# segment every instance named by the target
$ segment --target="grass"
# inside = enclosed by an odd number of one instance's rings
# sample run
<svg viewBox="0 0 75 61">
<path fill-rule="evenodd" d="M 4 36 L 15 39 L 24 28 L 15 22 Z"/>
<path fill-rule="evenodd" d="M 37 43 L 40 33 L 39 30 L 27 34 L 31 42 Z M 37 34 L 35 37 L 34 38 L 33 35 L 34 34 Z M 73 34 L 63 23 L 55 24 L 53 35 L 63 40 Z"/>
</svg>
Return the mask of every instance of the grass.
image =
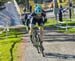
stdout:
<svg viewBox="0 0 75 61">
<path fill-rule="evenodd" d="M 10 61 L 11 57 L 10 53 L 10 49 L 13 43 L 16 42 L 18 43 L 20 40 L 20 38 L 7 38 L 9 39 L 0 40 L 0 61 Z M 18 46 L 18 45 L 17 44 L 17 46 Z M 15 51 L 14 52 L 15 54 Z M 15 56 L 14 55 L 14 57 L 15 57 Z"/>
<path fill-rule="evenodd" d="M 11 61 L 11 53 L 10 52 L 11 47 L 13 45 L 13 43 L 15 43 L 16 42 L 15 46 L 14 45 L 12 50 L 13 50 L 13 56 L 15 58 L 14 61 L 17 61 L 18 58 L 17 58 L 17 56 L 15 55 L 15 52 L 16 52 L 17 48 L 19 45 L 21 40 L 21 37 L 19 36 L 16 38 L 15 35 L 13 34 L 18 33 L 17 31 L 14 31 L 13 32 L 11 31 L 9 32 L 10 35 L 9 35 L 9 37 L 7 38 L 5 37 L 5 32 L 3 34 L 0 35 L 0 38 L 2 38 L 2 40 L 0 40 L 0 61 Z M 13 37 L 12 36 L 13 36 Z M 15 47 L 16 46 L 16 47 Z"/>
<path fill-rule="evenodd" d="M 18 61 L 20 57 L 21 56 L 19 52 L 18 47 L 20 44 L 21 43 L 16 43 L 16 44 L 13 50 L 14 53 L 13 54 L 14 61 Z"/>
<path fill-rule="evenodd" d="M 5 44 L 1 43 L 3 44 L 0 43 L 0 61 L 6 61 L 4 60 L 9 61 L 10 61 L 9 57 L 10 58 L 9 48 L 10 50 L 11 43 L 9 44 Z"/>
<path fill-rule="evenodd" d="M 13 50 L 13 59 L 14 57 L 13 61 L 18 61 L 18 57 L 19 58 L 17 54 L 18 53 L 20 52 L 18 51 L 17 50 L 17 49 L 21 42 L 21 38 L 23 34 L 20 33 L 25 32 L 25 28 L 21 28 L 19 29 L 10 29 L 10 32 L 9 30 L 8 34 L 6 38 L 6 32 L 4 32 L 1 34 L 0 35 L 0 61 L 11 61 L 11 53 Z M 12 46 L 13 48 L 11 52 L 11 50 Z M 17 38 L 16 36 L 17 33 Z M 15 45 L 13 44 L 16 43 Z M 14 46 L 13 47 L 13 45 L 14 45 Z"/>
<path fill-rule="evenodd" d="M 1 38 L 0 43 L 0 61 L 10 61 L 11 57 L 10 50 L 13 43 L 16 42 L 16 44 L 14 48 L 13 47 L 14 54 L 13 52 L 14 56 L 14 59 L 15 57 L 14 61 L 17 61 L 18 58 L 17 57 L 15 54 L 16 51 L 18 46 L 19 46 L 21 39 L 21 35 L 23 34 L 19 34 L 22 32 L 19 32 L 19 30 L 12 29 L 12 31 L 11 29 L 9 33 L 8 31 L 8 38 L 6 38 L 6 33 L 5 32 L 2 34 L 0 34 L 0 40 Z M 15 37 L 15 33 L 20 35 L 17 36 L 19 37 Z"/>
<path fill-rule="evenodd" d="M 57 29 L 59 31 L 57 32 L 69 33 L 75 33 L 75 28 L 68 28 L 68 30 L 67 32 L 65 28 L 57 28 L 56 29 L 56 25 L 57 23 L 55 19 L 49 19 L 45 25 L 47 27 L 51 28 L 55 28 L 55 31 Z M 63 26 L 66 26 L 66 20 L 67 20 L 67 24 L 70 26 L 75 26 L 75 21 L 71 21 L 68 19 L 63 19 L 65 22 L 65 23 L 60 24 Z M 73 20 L 74 20 L 74 19 L 73 18 Z"/>
</svg>

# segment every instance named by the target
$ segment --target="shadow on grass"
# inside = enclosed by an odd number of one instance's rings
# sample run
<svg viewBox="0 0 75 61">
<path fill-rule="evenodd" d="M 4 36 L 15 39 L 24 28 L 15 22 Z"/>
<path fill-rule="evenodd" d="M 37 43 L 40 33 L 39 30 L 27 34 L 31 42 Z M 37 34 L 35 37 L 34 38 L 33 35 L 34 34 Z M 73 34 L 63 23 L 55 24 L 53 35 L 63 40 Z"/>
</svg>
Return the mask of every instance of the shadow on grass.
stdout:
<svg viewBox="0 0 75 61">
<path fill-rule="evenodd" d="M 13 48 L 15 47 L 16 43 L 17 42 L 14 42 L 11 47 L 10 49 L 10 53 L 11 57 L 10 61 L 13 61 L 14 57 L 13 59 Z"/>
<path fill-rule="evenodd" d="M 65 32 L 65 28 L 60 28 L 56 27 L 56 23 L 55 25 L 48 25 L 44 27 L 45 30 L 56 31 L 61 32 Z"/>
<path fill-rule="evenodd" d="M 72 28 L 67 28 L 67 32 L 66 29 L 66 24 L 60 24 L 62 25 L 56 24 L 53 25 L 48 25 L 43 27 L 45 28 L 43 29 L 53 31 L 60 33 L 75 33 L 75 31 L 73 30 L 68 30 Z M 68 23 L 69 26 L 75 26 L 75 23 Z M 65 28 L 62 28 L 56 27 L 57 25 L 60 26 L 65 26 Z"/>
<path fill-rule="evenodd" d="M 16 41 L 17 42 L 13 42 L 12 46 L 11 44 L 10 53 L 10 58 L 11 56 L 10 61 L 14 61 L 14 60 L 13 56 L 14 58 L 13 52 L 14 54 L 13 50 L 15 46 L 18 42 Z"/>
<path fill-rule="evenodd" d="M 45 53 L 45 57 L 48 58 L 54 58 L 65 59 L 75 59 L 75 55 L 66 54 L 54 53 Z"/>
</svg>

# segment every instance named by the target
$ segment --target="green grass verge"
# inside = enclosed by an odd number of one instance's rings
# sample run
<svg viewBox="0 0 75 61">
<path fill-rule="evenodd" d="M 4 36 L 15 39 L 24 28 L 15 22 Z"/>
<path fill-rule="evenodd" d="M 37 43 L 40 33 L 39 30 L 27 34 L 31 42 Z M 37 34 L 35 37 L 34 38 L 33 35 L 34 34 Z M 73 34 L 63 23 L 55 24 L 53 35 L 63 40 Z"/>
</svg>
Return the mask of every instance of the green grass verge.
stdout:
<svg viewBox="0 0 75 61">
<path fill-rule="evenodd" d="M 75 33 L 75 28 L 68 28 L 67 32 L 65 28 L 57 28 L 56 29 L 56 25 L 57 23 L 55 19 L 48 19 L 47 24 L 46 22 L 45 26 L 51 28 L 55 28 L 55 31 L 57 29 L 59 31 L 57 32 L 69 33 Z M 70 21 L 69 19 L 63 19 L 65 22 L 65 23 L 62 23 L 62 26 L 66 26 L 66 22 L 66 20 L 67 20 L 67 24 L 70 26 L 75 26 L 75 21 Z M 73 20 L 74 20 L 74 19 L 73 18 Z"/>
<path fill-rule="evenodd" d="M 8 39 L 0 40 L 0 61 L 10 61 L 11 59 L 11 57 L 10 50 L 13 43 L 16 42 L 16 44 L 20 42 L 21 40 L 21 38 L 6 38 Z M 15 52 L 13 48 L 14 53 L 13 51 L 13 55 L 16 51 L 15 49 Z M 16 45 L 16 49 L 18 46 L 19 45 Z M 17 57 L 15 55 L 12 56 Z M 17 61 L 17 60 L 18 59 L 14 60 Z"/>
</svg>

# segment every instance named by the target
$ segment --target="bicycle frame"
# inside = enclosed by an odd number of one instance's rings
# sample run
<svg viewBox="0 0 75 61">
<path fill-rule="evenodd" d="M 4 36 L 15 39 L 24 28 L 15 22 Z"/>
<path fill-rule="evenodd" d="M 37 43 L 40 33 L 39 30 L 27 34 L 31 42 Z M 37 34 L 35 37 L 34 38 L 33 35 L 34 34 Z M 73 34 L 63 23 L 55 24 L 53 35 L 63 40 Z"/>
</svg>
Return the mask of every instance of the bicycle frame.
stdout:
<svg viewBox="0 0 75 61">
<path fill-rule="evenodd" d="M 36 45 L 39 41 L 37 39 L 38 34 L 36 28 L 33 28 L 33 32 L 32 33 L 33 39 L 36 39 L 32 41 L 34 42 L 33 43 L 36 47 Z"/>
<path fill-rule="evenodd" d="M 41 52 L 44 58 L 44 55 L 45 57 L 43 50 L 44 52 L 44 50 L 41 39 L 40 38 L 36 28 L 33 28 L 32 36 L 33 46 L 36 47 L 36 48 L 39 54 Z M 39 51 L 40 51 L 40 52 L 39 53 Z"/>
</svg>

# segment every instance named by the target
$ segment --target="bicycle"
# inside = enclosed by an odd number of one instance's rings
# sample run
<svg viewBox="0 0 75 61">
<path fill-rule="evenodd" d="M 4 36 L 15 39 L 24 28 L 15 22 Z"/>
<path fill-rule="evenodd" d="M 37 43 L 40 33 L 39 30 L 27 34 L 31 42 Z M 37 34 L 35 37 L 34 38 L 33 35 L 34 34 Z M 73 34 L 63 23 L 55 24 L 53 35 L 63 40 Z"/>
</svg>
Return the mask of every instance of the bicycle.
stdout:
<svg viewBox="0 0 75 61">
<path fill-rule="evenodd" d="M 31 40 L 32 38 L 32 43 L 35 48 L 37 49 L 38 53 L 42 53 L 42 56 L 45 57 L 44 50 L 44 46 L 43 48 L 42 42 L 40 38 L 40 35 L 39 35 L 37 30 L 35 26 L 33 29 L 32 36 Z"/>
</svg>

